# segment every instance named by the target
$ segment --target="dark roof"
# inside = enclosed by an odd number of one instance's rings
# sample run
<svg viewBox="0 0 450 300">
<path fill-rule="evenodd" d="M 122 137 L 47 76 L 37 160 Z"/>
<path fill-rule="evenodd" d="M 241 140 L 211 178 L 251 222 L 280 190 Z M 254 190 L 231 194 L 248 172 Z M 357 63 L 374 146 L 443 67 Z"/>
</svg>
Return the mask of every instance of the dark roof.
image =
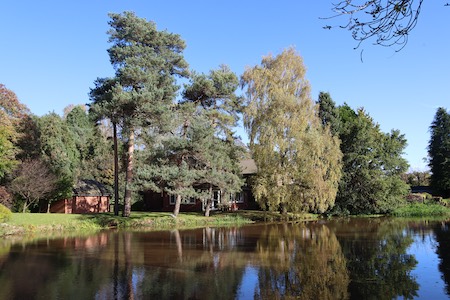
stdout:
<svg viewBox="0 0 450 300">
<path fill-rule="evenodd" d="M 73 189 L 73 192 L 75 196 L 110 196 L 111 194 L 106 186 L 99 182 L 95 180 L 85 179 L 81 180 L 79 180 Z"/>
<path fill-rule="evenodd" d="M 254 160 L 252 159 L 246 159 L 240 161 L 241 173 L 244 175 L 256 174 L 257 172 L 257 167 Z"/>
<path fill-rule="evenodd" d="M 433 191 L 431 187 L 427 186 L 412 186 L 411 189 L 411 193 L 426 193 L 433 194 Z"/>
</svg>

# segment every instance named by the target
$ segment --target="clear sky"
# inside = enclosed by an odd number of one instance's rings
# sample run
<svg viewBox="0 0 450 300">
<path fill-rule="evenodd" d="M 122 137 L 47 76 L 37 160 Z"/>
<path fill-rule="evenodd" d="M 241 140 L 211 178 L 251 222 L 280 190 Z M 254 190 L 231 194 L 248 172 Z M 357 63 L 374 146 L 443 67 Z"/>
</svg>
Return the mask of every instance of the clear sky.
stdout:
<svg viewBox="0 0 450 300">
<path fill-rule="evenodd" d="M 114 75 L 106 50 L 111 46 L 107 43 L 108 12 L 134 11 L 138 16 L 156 22 L 158 29 L 180 34 L 187 44 L 184 54 L 192 70 L 206 72 L 224 63 L 240 76 L 247 66 L 259 64 L 263 55 L 280 53 L 285 48 L 294 46 L 303 58 L 307 69 L 307 77 L 312 87 L 312 97 L 316 100 L 320 91 L 328 92 L 338 105 L 346 102 L 353 108 L 364 107 L 385 133 L 398 128 L 409 141 L 404 155 L 413 170 L 425 170 L 430 124 L 439 105 L 449 109 L 450 63 L 450 40 L 448 36 L 450 8 L 443 6 L 445 1 L 425 1 L 420 19 L 405 48 L 399 54 L 392 49 L 364 43 L 363 63 L 360 58 L 360 50 L 352 49 L 357 45 L 348 31 L 339 29 L 325 30 L 322 26 L 344 24 L 346 19 L 321 20 L 320 17 L 330 17 L 332 0 L 308 1 L 304 0 L 252 1 L 173 1 L 129 0 L 25 1 L 3 1 L 0 5 L 0 82 L 17 94 L 21 102 L 27 105 L 33 113 L 40 116 L 53 111 L 61 115 L 66 105 L 88 103 L 88 93 L 96 78 Z M 246 140 L 245 132 L 240 135 Z"/>
</svg>

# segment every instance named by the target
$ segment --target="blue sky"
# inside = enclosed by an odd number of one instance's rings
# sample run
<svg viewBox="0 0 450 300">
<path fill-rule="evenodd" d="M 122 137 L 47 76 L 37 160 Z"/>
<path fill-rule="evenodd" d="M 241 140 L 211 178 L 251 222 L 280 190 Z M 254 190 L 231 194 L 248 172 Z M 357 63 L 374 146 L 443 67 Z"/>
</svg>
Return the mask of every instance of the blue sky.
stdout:
<svg viewBox="0 0 450 300">
<path fill-rule="evenodd" d="M 420 19 L 405 48 L 397 54 L 393 49 L 363 44 L 363 63 L 360 58 L 360 50 L 353 50 L 356 44 L 348 31 L 338 29 L 326 30 L 322 26 L 344 24 L 346 19 L 322 20 L 318 18 L 332 15 L 331 0 L 311 1 L 292 0 L 266 1 L 139 1 L 135 0 L 61 1 L 16 1 L 1 2 L 0 33 L 0 82 L 17 94 L 21 102 L 25 103 L 35 115 L 43 115 L 52 111 L 61 114 L 67 105 L 89 103 L 88 93 L 96 78 L 114 75 L 106 50 L 111 46 L 107 42 L 108 12 L 134 11 L 138 16 L 156 22 L 158 29 L 180 34 L 187 44 L 184 54 L 192 70 L 206 72 L 224 63 L 240 76 L 247 67 L 260 63 L 262 55 L 277 54 L 287 47 L 294 46 L 303 58 L 307 69 L 307 77 L 312 87 L 312 98 L 316 99 L 320 91 L 328 91 L 338 105 L 346 102 L 353 108 L 364 107 L 385 132 L 398 128 L 408 140 L 405 156 L 413 170 L 425 170 L 429 133 L 428 129 L 439 106 L 449 108 L 450 64 L 450 42 L 448 36 L 450 8 L 442 6 L 445 1 L 425 1 Z M 246 139 L 244 131 L 240 135 Z"/>
</svg>

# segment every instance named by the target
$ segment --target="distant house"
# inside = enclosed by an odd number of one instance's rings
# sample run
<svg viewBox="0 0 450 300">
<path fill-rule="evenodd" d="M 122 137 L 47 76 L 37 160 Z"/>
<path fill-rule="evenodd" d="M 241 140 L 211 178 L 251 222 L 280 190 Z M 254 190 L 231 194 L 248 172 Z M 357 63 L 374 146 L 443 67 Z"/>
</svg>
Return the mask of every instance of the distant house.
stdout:
<svg viewBox="0 0 450 300">
<path fill-rule="evenodd" d="M 427 186 L 412 186 L 411 189 L 411 193 L 426 193 L 433 194 L 433 191 L 431 187 Z"/>
<path fill-rule="evenodd" d="M 226 197 L 222 193 L 219 189 L 213 189 L 214 197 L 211 207 L 212 210 L 225 209 L 255 209 L 259 207 L 254 198 L 250 186 L 251 176 L 255 174 L 257 170 L 256 165 L 253 159 L 247 159 L 240 161 L 241 173 L 245 180 L 241 193 Z M 175 206 L 176 196 L 161 192 L 160 193 L 149 190 L 143 193 L 143 210 L 148 211 L 173 211 Z M 180 207 L 180 211 L 185 212 L 198 211 L 202 211 L 205 209 L 204 204 L 201 200 L 192 198 L 187 199 L 183 199 Z"/>
<path fill-rule="evenodd" d="M 94 180 L 81 180 L 73 187 L 73 197 L 66 199 L 64 199 L 51 203 L 50 212 L 54 213 L 79 214 L 108 212 L 109 208 L 110 194 L 107 188 L 99 182 Z"/>
</svg>

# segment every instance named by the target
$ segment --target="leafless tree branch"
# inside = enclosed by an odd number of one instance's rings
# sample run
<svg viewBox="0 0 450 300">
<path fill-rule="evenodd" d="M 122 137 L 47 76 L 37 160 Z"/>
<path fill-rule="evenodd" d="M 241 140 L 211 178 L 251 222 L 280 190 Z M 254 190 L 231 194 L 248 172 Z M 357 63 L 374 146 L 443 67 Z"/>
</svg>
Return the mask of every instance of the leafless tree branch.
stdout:
<svg viewBox="0 0 450 300">
<path fill-rule="evenodd" d="M 372 0 L 366 1 L 362 0 L 345 0 L 334 4 L 332 9 L 335 14 L 327 19 L 344 16 L 348 16 L 348 22 L 340 27 L 348 30 L 352 32 L 352 36 L 358 43 L 355 49 L 357 49 L 364 41 L 375 38 L 374 44 L 388 47 L 395 46 L 397 51 L 401 51 L 407 43 L 409 34 L 416 26 L 422 8 L 423 0 Z M 330 29 L 333 27 L 328 25 L 323 28 Z"/>
</svg>

